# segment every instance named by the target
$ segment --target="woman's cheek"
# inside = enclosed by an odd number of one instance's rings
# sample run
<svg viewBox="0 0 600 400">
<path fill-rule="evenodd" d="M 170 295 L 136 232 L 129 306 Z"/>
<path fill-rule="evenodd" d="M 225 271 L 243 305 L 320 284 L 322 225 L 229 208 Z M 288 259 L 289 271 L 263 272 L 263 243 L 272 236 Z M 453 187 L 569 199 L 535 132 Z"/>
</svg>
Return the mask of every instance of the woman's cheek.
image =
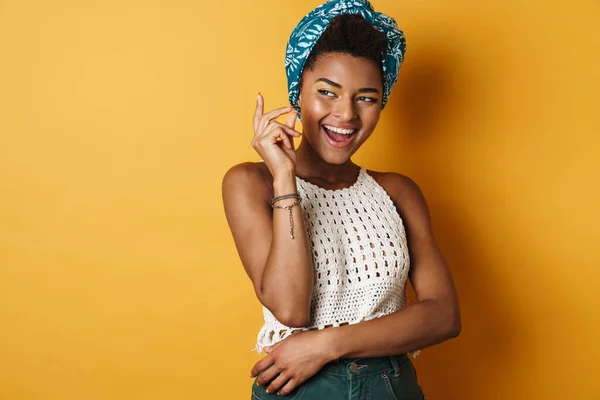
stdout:
<svg viewBox="0 0 600 400">
<path fill-rule="evenodd" d="M 323 117 L 322 114 L 326 114 L 328 110 L 331 106 L 331 100 L 317 97 L 313 98 L 309 105 L 309 110 L 310 108 L 311 113 L 315 114 L 316 117 L 321 118 Z"/>
<path fill-rule="evenodd" d="M 368 109 L 364 110 L 364 111 L 361 116 L 361 118 L 365 124 L 370 126 L 373 130 L 377 124 L 381 114 L 381 110 L 374 107 L 377 105 L 373 105 Z"/>
</svg>

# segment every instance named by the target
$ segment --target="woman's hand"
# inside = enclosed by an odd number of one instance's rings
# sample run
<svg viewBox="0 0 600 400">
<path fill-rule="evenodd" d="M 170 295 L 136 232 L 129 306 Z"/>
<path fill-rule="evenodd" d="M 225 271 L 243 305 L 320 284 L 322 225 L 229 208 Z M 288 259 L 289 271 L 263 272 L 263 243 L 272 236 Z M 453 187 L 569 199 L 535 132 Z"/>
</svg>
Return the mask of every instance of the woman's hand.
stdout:
<svg viewBox="0 0 600 400">
<path fill-rule="evenodd" d="M 276 109 L 266 114 L 264 112 L 264 98 L 259 94 L 257 99 L 257 103 L 254 118 L 254 137 L 252 141 L 252 145 L 264 161 L 273 176 L 283 172 L 295 171 L 296 155 L 293 140 L 294 137 L 300 137 L 302 134 L 294 129 L 297 116 L 296 112 L 291 112 L 293 108 L 289 106 Z M 290 113 L 284 125 L 273 120 L 286 113 Z"/>
<path fill-rule="evenodd" d="M 257 383 L 262 386 L 268 383 L 267 392 L 282 395 L 287 395 L 295 388 L 313 376 L 326 364 L 336 358 L 330 353 L 331 347 L 326 330 L 300 331 L 264 350 L 269 353 L 252 368 L 251 377 L 259 376 Z"/>
</svg>

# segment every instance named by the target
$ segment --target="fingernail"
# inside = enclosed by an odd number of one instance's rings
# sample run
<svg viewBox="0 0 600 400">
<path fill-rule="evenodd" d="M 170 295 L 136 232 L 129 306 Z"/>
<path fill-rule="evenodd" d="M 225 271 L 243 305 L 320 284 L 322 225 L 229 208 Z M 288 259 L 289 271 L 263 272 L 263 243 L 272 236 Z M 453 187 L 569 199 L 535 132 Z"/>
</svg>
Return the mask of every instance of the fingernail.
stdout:
<svg viewBox="0 0 600 400">
<path fill-rule="evenodd" d="M 266 392 L 266 393 L 270 394 L 271 393 L 269 389 L 267 387 Z"/>
</svg>

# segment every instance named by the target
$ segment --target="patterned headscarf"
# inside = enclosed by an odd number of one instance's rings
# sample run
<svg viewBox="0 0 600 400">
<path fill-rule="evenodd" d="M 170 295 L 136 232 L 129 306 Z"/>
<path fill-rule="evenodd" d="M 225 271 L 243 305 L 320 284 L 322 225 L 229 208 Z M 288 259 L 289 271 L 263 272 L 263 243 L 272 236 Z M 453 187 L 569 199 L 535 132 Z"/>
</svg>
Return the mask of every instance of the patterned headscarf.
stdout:
<svg viewBox="0 0 600 400">
<path fill-rule="evenodd" d="M 299 114 L 300 110 L 298 105 L 299 91 L 299 82 L 307 59 L 314 46 L 333 18 L 342 14 L 359 14 L 369 22 L 379 31 L 383 33 L 387 42 L 387 47 L 382 56 L 382 70 L 384 81 L 384 90 L 381 107 L 383 109 L 390 93 L 397 80 L 400 66 L 403 60 L 406 49 L 406 38 L 394 19 L 382 13 L 376 12 L 368 0 L 330 0 L 313 10 L 300 21 L 293 31 L 287 45 L 286 52 L 285 65 L 288 83 L 289 102 Z"/>
</svg>

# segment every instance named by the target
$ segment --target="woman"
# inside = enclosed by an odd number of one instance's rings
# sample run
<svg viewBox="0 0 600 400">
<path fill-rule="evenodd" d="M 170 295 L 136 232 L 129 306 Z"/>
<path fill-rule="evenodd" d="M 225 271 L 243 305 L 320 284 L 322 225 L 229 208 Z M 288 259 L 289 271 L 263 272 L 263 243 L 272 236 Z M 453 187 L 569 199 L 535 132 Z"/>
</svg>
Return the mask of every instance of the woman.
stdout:
<svg viewBox="0 0 600 400">
<path fill-rule="evenodd" d="M 225 211 L 239 255 L 264 310 L 265 323 L 258 336 L 257 350 L 268 354 L 252 368 L 252 398 L 335 399 L 425 399 L 408 354 L 459 335 L 461 325 L 457 298 L 450 273 L 433 236 L 427 205 L 418 186 L 406 175 L 370 171 L 352 162 L 351 157 L 373 132 L 398 74 L 405 50 L 405 38 L 393 19 L 375 12 L 368 1 L 331 0 L 309 13 L 294 30 L 287 47 L 286 68 L 291 106 L 264 113 L 264 100 L 259 93 L 255 114 L 253 146 L 263 162 L 238 164 L 229 170 L 222 181 Z M 410 279 L 419 301 L 406 305 L 406 279 Z M 294 129 L 297 116 L 303 123 L 303 133 Z M 288 113 L 285 124 L 274 120 Z M 293 138 L 303 138 L 296 150 Z"/>
</svg>

